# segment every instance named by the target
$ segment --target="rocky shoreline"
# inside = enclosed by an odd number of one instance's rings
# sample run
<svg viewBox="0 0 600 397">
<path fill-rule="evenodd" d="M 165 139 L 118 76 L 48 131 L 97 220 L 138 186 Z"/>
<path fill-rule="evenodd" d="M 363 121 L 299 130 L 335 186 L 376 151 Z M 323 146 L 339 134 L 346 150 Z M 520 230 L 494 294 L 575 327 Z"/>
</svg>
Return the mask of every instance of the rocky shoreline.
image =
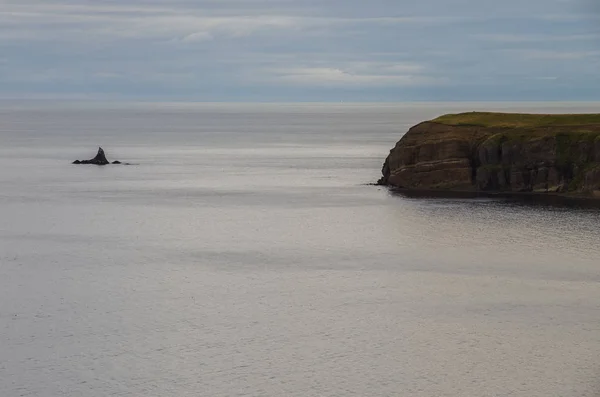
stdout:
<svg viewBox="0 0 600 397">
<path fill-rule="evenodd" d="M 440 191 L 527 193 L 579 196 L 600 199 L 600 115 L 541 115 L 473 112 L 445 116 L 418 124 L 410 129 L 390 152 L 382 168 L 383 175 L 378 184 L 407 190 Z"/>
</svg>

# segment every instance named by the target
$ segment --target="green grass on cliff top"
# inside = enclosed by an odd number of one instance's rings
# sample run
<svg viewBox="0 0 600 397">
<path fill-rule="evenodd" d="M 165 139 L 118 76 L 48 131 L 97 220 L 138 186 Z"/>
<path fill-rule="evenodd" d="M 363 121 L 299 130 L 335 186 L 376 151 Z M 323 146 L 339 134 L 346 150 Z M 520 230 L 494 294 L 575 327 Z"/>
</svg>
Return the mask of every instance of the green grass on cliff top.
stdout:
<svg viewBox="0 0 600 397">
<path fill-rule="evenodd" d="M 560 126 L 573 126 L 600 125 L 600 114 L 530 114 L 508 113 L 476 112 L 452 114 L 444 115 L 433 120 L 433 122 L 449 125 L 464 126 L 498 127 L 509 128 L 522 128 Z"/>
</svg>

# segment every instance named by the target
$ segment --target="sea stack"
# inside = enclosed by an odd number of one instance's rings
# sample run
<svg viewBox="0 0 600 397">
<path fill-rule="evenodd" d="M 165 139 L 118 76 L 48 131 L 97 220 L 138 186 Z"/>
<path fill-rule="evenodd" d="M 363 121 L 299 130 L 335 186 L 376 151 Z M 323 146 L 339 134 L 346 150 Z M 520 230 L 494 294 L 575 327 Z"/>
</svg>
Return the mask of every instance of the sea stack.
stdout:
<svg viewBox="0 0 600 397">
<path fill-rule="evenodd" d="M 415 125 L 405 134 L 391 151 L 384 164 L 379 184 L 409 190 L 471 191 L 482 192 L 519 192 L 576 194 L 600 197 L 600 114 L 518 114 L 473 112 L 447 115 Z"/>
<path fill-rule="evenodd" d="M 72 163 L 75 164 L 88 164 L 101 165 L 105 165 L 109 164 L 109 162 L 106 157 L 104 151 L 100 146 L 96 155 L 93 159 L 89 160 L 76 160 Z"/>
</svg>

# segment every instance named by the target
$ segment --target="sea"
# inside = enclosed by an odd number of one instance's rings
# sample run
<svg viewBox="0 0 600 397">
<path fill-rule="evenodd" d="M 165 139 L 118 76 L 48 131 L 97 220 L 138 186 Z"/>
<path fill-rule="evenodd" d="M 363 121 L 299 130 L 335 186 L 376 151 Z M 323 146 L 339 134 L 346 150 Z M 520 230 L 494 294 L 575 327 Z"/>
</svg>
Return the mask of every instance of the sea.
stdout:
<svg viewBox="0 0 600 397">
<path fill-rule="evenodd" d="M 534 112 L 600 112 L 599 103 L 283 103 L 275 104 L 52 102 L 0 102 L 0 396 L 116 396 L 297 397 L 600 396 L 600 209 L 576 204 L 534 203 L 515 198 L 408 197 L 371 184 L 377 180 L 385 157 L 410 126 L 445 113 L 475 110 Z M 93 158 L 100 145 L 109 158 L 133 165 L 71 165 L 72 160 Z"/>
</svg>

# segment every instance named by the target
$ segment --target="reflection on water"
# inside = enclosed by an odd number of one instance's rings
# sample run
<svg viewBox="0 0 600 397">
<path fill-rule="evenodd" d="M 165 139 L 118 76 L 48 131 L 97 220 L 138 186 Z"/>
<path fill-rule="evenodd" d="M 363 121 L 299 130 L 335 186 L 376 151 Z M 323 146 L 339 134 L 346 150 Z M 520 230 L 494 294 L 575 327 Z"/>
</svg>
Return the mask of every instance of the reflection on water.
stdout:
<svg viewBox="0 0 600 397">
<path fill-rule="evenodd" d="M 573 209 L 596 209 L 600 208 L 600 199 L 592 197 L 582 196 L 571 196 L 555 194 L 532 193 L 502 192 L 463 191 L 421 190 L 410 190 L 393 188 L 389 188 L 390 193 L 397 196 L 413 199 L 459 198 L 466 199 L 493 199 L 499 202 L 503 202 L 514 205 L 537 206 L 546 206 L 559 207 Z"/>
</svg>

